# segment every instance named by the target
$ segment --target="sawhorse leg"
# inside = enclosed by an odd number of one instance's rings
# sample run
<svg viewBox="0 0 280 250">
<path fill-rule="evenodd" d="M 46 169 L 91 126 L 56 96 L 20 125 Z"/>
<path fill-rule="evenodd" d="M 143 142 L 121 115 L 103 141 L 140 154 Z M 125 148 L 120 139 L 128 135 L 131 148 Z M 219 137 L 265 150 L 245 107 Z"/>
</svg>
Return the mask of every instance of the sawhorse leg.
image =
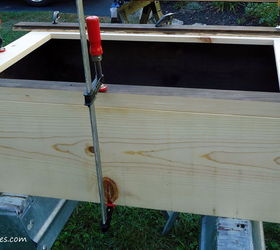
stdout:
<svg viewBox="0 0 280 250">
<path fill-rule="evenodd" d="M 224 250 L 233 249 L 256 250 L 265 250 L 265 244 L 263 228 L 262 222 L 257 221 L 253 221 L 238 219 L 225 218 L 212 216 L 203 216 L 201 222 L 200 250 Z M 178 212 L 168 211 L 164 211 L 167 218 L 167 221 L 162 231 L 162 235 L 169 233 L 175 222 L 179 214 Z"/>
<path fill-rule="evenodd" d="M 166 235 L 170 231 L 174 224 L 179 214 L 178 212 L 170 211 L 166 211 L 163 213 L 166 213 L 167 221 L 162 231 L 162 235 Z"/>
<path fill-rule="evenodd" d="M 152 11 L 154 19 L 157 21 L 163 16 L 160 5 L 160 1 L 148 0 L 146 1 L 131 1 L 122 5 L 122 6 L 118 8 L 117 13 L 118 11 L 117 15 L 120 19 L 122 23 L 129 23 L 129 21 L 128 17 L 135 12 L 143 7 L 143 11 L 140 19 L 140 23 L 143 24 L 148 22 L 150 15 Z"/>
<path fill-rule="evenodd" d="M 244 250 L 265 250 L 265 245 L 263 229 L 262 222 L 252 221 L 247 220 L 226 218 L 210 216 L 203 216 L 201 224 L 200 250 L 226 250 L 230 249 L 237 250 L 241 249 Z"/>
<path fill-rule="evenodd" d="M 163 16 L 160 5 L 160 3 L 159 1 L 155 1 L 151 3 L 143 8 L 142 14 L 140 20 L 140 24 L 144 24 L 148 23 L 151 12 L 153 13 L 153 17 L 154 17 L 156 22 Z"/>
</svg>

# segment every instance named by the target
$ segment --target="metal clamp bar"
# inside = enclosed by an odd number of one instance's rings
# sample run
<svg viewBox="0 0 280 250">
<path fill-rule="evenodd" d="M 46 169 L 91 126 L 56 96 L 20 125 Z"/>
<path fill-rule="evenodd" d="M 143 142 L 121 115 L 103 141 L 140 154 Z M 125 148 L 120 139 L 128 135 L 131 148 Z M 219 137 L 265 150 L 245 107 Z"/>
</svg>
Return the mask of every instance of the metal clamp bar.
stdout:
<svg viewBox="0 0 280 250">
<path fill-rule="evenodd" d="M 106 224 L 107 219 L 107 215 L 104 196 L 103 176 L 102 173 L 101 160 L 100 153 L 98 136 L 95 109 L 94 102 L 90 102 L 92 103 L 88 106 L 89 110 L 91 124 L 91 128 L 95 158 L 96 170 L 98 186 L 100 202 L 101 209 L 102 223 Z M 97 87 L 96 85 L 93 90 L 91 78 L 91 73 L 89 60 L 87 40 L 86 34 L 84 13 L 83 4 L 82 0 L 76 0 L 76 4 L 77 8 L 78 16 L 80 31 L 81 45 L 82 49 L 83 61 L 85 77 L 86 82 L 85 85 L 86 86 L 85 93 L 92 93 L 92 88 L 94 94 Z M 98 85 L 98 82 L 95 84 Z"/>
</svg>

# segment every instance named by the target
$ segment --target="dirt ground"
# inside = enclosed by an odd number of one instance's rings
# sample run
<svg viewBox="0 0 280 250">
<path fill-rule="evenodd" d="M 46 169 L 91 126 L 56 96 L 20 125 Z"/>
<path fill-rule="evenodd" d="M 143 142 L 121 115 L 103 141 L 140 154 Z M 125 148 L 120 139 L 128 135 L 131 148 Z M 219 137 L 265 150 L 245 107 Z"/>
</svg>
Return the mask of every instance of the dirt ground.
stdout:
<svg viewBox="0 0 280 250">
<path fill-rule="evenodd" d="M 171 2 L 164 2 L 160 4 L 164 14 L 170 12 L 175 13 L 174 18 L 178 19 L 183 22 L 187 25 L 199 24 L 216 25 L 236 25 L 259 26 L 258 20 L 252 19 L 244 18 L 245 10 L 246 3 L 235 4 L 234 11 L 225 10 L 223 11 L 219 11 L 214 7 L 213 3 L 207 2 L 193 2 L 182 4 Z"/>
</svg>

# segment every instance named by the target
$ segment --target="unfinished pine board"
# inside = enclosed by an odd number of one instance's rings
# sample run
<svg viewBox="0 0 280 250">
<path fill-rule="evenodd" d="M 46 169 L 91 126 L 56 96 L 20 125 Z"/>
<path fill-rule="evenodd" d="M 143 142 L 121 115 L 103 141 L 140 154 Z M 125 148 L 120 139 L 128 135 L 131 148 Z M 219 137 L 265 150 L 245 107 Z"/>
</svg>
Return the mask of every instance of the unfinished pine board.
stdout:
<svg viewBox="0 0 280 250">
<path fill-rule="evenodd" d="M 6 69 L 39 47 L 51 39 L 51 34 L 48 32 L 31 32 L 11 43 L 5 47 L 6 51 L 4 53 L 0 53 L 0 72 L 4 71 Z"/>
<path fill-rule="evenodd" d="M 246 34 L 227 34 L 219 33 L 213 34 L 205 32 L 198 33 L 194 33 L 190 32 L 185 34 L 178 34 L 171 32 L 167 34 L 163 31 L 159 31 L 155 33 L 142 32 L 138 33 L 134 33 L 118 30 L 117 32 L 107 31 L 101 32 L 102 40 L 123 41 L 140 41 L 163 42 L 171 42 L 194 43 L 215 43 L 234 44 L 257 45 L 273 45 L 273 41 L 279 39 L 277 35 L 273 35 L 261 36 Z M 39 33 L 44 33 L 50 35 L 49 39 L 79 39 L 80 37 L 79 32 L 67 31 L 69 32 L 57 31 L 33 31 L 25 35 L 27 39 L 30 35 L 31 37 L 38 32 Z"/>
<path fill-rule="evenodd" d="M 175 105 L 177 109 L 182 99 L 180 97 L 189 97 L 184 102 L 188 101 L 188 106 L 190 105 L 199 109 L 201 105 L 197 105 L 197 98 L 204 99 L 204 98 L 211 99 L 216 99 L 211 101 L 216 109 L 219 105 L 219 99 L 234 100 L 238 100 L 259 101 L 260 106 L 262 102 L 280 102 L 280 93 L 274 92 L 239 91 L 230 90 L 205 89 L 189 88 L 158 87 L 151 86 L 147 87 L 132 85 L 123 85 L 115 84 L 110 86 L 110 93 L 126 94 L 149 95 L 153 95 L 158 96 L 157 101 L 164 96 L 168 96 L 179 97 L 178 101 Z M 42 96 L 37 96 L 36 89 L 48 89 L 59 90 L 78 91 L 82 92 L 84 89 L 84 83 L 78 82 L 71 82 L 32 80 L 2 79 L 0 79 L 0 87 L 5 87 L 14 88 L 14 95 L 17 95 L 18 91 L 24 91 L 15 89 L 18 88 L 29 88 L 25 90 L 27 95 L 32 91 L 32 99 L 28 98 L 23 99 L 26 101 L 28 100 L 34 102 L 36 101 L 43 102 Z M 270 113 L 274 108 L 276 112 L 273 114 L 278 114 L 277 106 L 275 107 L 273 103 L 271 106 L 266 105 Z M 110 94 L 106 93 L 106 98 L 109 97 L 104 105 L 105 105 L 113 101 Z M 236 109 L 240 115 L 240 106 L 235 102 L 232 108 Z M 67 94 L 63 100 L 63 103 L 67 102 L 72 103 Z M 254 109 L 262 112 L 261 114 L 267 114 L 267 111 L 256 109 L 254 105 Z M 2 88 L 2 92 L 6 93 L 6 88 Z M 153 103 L 154 109 L 159 103 Z M 164 107 L 166 108 L 171 107 L 169 103 Z M 8 88 L 7 94 L 12 95 L 11 94 Z M 48 97 L 46 101 L 50 102 L 50 97 Z M 164 104 L 164 98 L 160 103 Z M 146 104 L 141 101 L 142 106 Z M 55 100 L 60 103 L 62 100 Z M 27 90 L 31 88 L 36 90 Z M 112 106 L 116 104 L 108 104 Z M 11 99 L 9 95 L 8 100 Z M 132 102 L 133 105 L 136 102 Z M 251 108 L 250 112 L 252 112 Z"/>
<path fill-rule="evenodd" d="M 277 38 L 274 42 L 274 50 L 276 65 L 278 76 L 278 81 L 280 85 L 280 40 L 278 39 Z"/>
<path fill-rule="evenodd" d="M 239 35 L 241 36 L 236 35 L 234 36 L 230 35 L 218 34 L 215 35 L 211 34 L 199 34 L 191 33 L 179 35 L 178 34 L 150 33 L 139 33 L 105 32 L 101 33 L 102 40 L 121 41 L 156 42 L 169 42 L 192 43 L 211 43 L 234 44 L 257 45 L 273 45 L 273 41 L 280 38 L 272 37 L 251 36 L 249 35 L 245 36 Z M 72 32 L 50 31 L 51 39 L 79 39 L 80 36 L 78 32 Z"/>
<path fill-rule="evenodd" d="M 190 34 L 192 33 L 184 34 L 165 34 L 164 32 L 160 33 L 138 33 L 112 32 L 102 32 L 102 40 L 119 41 L 128 41 L 161 42 L 169 42 L 192 43 L 211 43 L 234 44 L 257 45 L 272 45 L 280 38 L 274 37 L 266 37 L 245 35 L 228 35 L 230 36 L 215 34 L 217 35 L 205 34 Z M 8 45 L 6 48 L 6 52 L 0 54 L 0 73 L 45 43 L 51 39 L 80 39 L 80 36 L 78 32 L 64 32 L 32 31 Z"/>
<path fill-rule="evenodd" d="M 176 34 L 199 33 L 211 33 L 212 35 L 224 33 L 230 35 L 242 35 L 269 36 L 280 37 L 280 31 L 274 27 L 252 26 L 235 26 L 213 25 L 172 25 L 157 27 L 153 24 L 134 24 L 104 23 L 100 23 L 101 32 L 115 32 L 138 33 L 169 33 Z M 20 22 L 14 25 L 14 30 L 18 30 L 31 31 L 35 30 L 54 31 L 79 31 L 78 23 L 63 23 L 53 24 L 49 22 Z"/>
<path fill-rule="evenodd" d="M 115 181 L 119 190 L 119 197 L 116 203 L 122 205 L 168 210 L 201 214 L 242 218 L 275 222 L 280 222 L 280 202 L 277 198 L 280 190 L 280 149 L 280 103 L 226 100 L 216 100 L 205 98 L 193 103 L 196 98 L 112 93 L 98 96 L 96 106 L 104 176 L 109 177 Z M 87 201 L 98 201 L 96 179 L 93 156 L 87 148 L 91 146 L 90 127 L 87 108 L 83 106 L 83 98 L 80 91 L 24 89 L 0 88 L 0 191 Z"/>
</svg>

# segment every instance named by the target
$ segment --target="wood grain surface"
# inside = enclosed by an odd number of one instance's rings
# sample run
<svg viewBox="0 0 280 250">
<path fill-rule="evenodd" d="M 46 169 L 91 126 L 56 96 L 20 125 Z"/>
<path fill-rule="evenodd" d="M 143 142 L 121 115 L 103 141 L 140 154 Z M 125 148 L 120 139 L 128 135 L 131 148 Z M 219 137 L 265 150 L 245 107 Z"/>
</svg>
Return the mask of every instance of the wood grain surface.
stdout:
<svg viewBox="0 0 280 250">
<path fill-rule="evenodd" d="M 234 217 L 275 222 L 280 222 L 279 206 L 280 202 L 277 198 L 280 190 L 280 129 L 280 104 L 271 102 L 226 100 L 219 100 L 204 98 L 179 97 L 112 93 L 97 96 L 97 116 L 104 176 L 111 178 L 117 185 L 120 194 L 116 203 L 122 205 L 222 216 Z M 91 141 L 88 113 L 87 108 L 83 106 L 83 98 L 80 91 L 76 91 L 41 89 L 7 88 L 1 87 L 0 95 L 0 191 L 98 202 L 96 180 L 93 155 L 90 151 Z"/>
<path fill-rule="evenodd" d="M 255 35 L 272 35 L 279 36 L 279 31 L 276 27 L 254 26 L 240 26 L 212 25 L 172 25 L 157 27 L 153 24 L 145 24 L 105 23 L 100 23 L 101 32 L 117 32 L 140 33 L 173 33 L 171 34 L 182 33 L 194 32 L 201 33 L 224 33 L 244 35 L 252 34 Z M 14 30 L 23 30 L 27 31 L 36 30 L 43 30 L 50 31 L 54 30 L 67 31 L 79 31 L 78 23 L 63 23 L 53 24 L 49 22 L 19 22 L 14 25 Z"/>
</svg>

